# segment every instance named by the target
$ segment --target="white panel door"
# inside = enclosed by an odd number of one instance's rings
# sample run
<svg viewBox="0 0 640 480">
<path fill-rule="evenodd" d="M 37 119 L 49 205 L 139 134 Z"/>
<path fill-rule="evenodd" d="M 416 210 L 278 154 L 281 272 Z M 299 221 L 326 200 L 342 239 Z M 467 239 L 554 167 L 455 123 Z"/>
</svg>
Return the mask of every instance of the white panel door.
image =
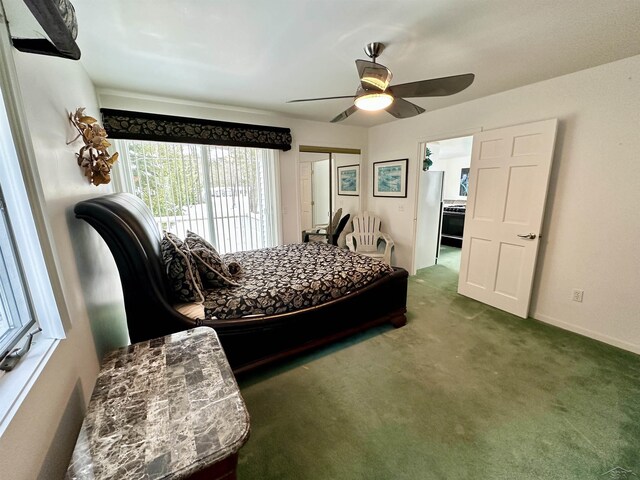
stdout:
<svg viewBox="0 0 640 480">
<path fill-rule="evenodd" d="M 470 170 L 469 194 L 467 203 L 458 289 L 459 293 L 522 317 L 527 317 L 552 159 L 557 125 L 557 120 L 553 119 L 478 133 L 474 137 Z"/>
<path fill-rule="evenodd" d="M 331 191 L 330 180 L 330 159 L 312 162 L 312 195 L 313 199 L 312 218 L 313 227 L 321 225 L 327 226 L 331 219 L 331 215 L 329 203 Z"/>
<path fill-rule="evenodd" d="M 300 197 L 301 205 L 301 230 L 307 230 L 312 228 L 312 190 L 311 167 L 311 162 L 301 162 L 299 165 Z"/>
</svg>

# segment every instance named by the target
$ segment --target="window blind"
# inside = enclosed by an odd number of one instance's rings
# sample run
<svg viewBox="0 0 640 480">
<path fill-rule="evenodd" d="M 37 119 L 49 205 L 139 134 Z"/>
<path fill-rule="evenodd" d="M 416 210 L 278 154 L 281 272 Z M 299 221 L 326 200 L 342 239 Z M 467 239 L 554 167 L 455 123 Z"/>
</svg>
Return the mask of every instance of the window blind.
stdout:
<svg viewBox="0 0 640 480">
<path fill-rule="evenodd" d="M 221 254 L 274 246 L 279 243 L 280 222 L 279 215 L 279 193 L 276 151 L 268 149 L 127 140 L 119 140 L 117 146 L 121 160 L 114 170 L 117 189 L 137 194 L 151 209 L 160 228 L 184 238 L 188 229 L 211 241 Z"/>
</svg>

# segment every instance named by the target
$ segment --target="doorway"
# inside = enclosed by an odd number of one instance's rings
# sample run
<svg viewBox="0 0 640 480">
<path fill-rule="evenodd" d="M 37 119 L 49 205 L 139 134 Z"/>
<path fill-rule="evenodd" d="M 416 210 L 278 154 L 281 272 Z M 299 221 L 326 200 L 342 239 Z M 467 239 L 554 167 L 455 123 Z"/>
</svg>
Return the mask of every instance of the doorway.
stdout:
<svg viewBox="0 0 640 480">
<path fill-rule="evenodd" d="M 414 264 L 415 271 L 440 264 L 459 273 L 468 186 L 468 175 L 471 159 L 473 136 L 464 136 L 422 143 L 420 146 L 421 158 L 425 160 L 419 173 Z M 431 164 L 427 171 L 427 157 Z"/>
<path fill-rule="evenodd" d="M 454 139 L 472 146 L 468 167 L 452 161 L 454 171 L 447 175 L 447 165 L 439 165 L 446 155 L 442 154 L 445 141 L 426 142 L 420 146 L 423 158 L 433 157 L 430 171 L 419 172 L 416 219 L 414 258 L 414 270 L 429 267 L 418 262 L 427 257 L 433 259 L 432 264 L 438 263 L 445 237 L 443 229 L 446 211 L 464 212 L 463 233 L 447 237 L 462 237 L 458 277 L 458 293 L 524 318 L 528 315 L 551 165 L 557 127 L 557 118 L 477 132 L 471 137 Z M 433 233 L 426 235 L 425 221 L 432 221 L 438 210 L 428 211 L 429 204 L 423 200 L 431 190 L 423 187 L 423 178 L 427 178 L 430 172 L 445 172 L 440 187 L 441 196 L 440 223 L 440 244 L 423 256 L 420 251 L 433 237 Z M 455 193 L 445 187 L 455 185 Z"/>
</svg>

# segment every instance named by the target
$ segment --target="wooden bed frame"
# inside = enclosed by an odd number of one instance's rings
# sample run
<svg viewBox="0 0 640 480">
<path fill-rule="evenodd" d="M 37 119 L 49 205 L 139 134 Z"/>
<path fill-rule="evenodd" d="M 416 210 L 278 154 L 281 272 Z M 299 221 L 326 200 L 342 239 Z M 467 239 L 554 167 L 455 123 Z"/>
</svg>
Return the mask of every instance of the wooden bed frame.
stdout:
<svg viewBox="0 0 640 480">
<path fill-rule="evenodd" d="M 282 314 L 249 318 L 197 321 L 183 315 L 174 309 L 160 252 L 161 234 L 150 211 L 140 199 L 128 193 L 116 193 L 81 201 L 74 208 L 76 216 L 88 222 L 105 240 L 116 262 L 121 279 L 130 340 L 135 343 L 203 325 L 213 327 L 217 332 L 233 370 L 237 374 L 336 340 L 373 326 L 389 322 L 397 328 L 406 324 L 407 270 L 395 267 L 393 273 L 345 296 L 320 305 Z"/>
</svg>

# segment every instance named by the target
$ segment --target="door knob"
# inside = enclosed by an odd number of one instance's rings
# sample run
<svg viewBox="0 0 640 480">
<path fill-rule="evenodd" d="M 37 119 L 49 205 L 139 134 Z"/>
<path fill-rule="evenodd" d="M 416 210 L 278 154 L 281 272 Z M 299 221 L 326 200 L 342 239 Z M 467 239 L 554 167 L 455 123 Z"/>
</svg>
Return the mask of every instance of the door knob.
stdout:
<svg viewBox="0 0 640 480">
<path fill-rule="evenodd" d="M 528 234 L 518 234 L 517 236 L 520 238 L 531 240 L 535 239 L 537 234 L 531 233 Z"/>
</svg>

